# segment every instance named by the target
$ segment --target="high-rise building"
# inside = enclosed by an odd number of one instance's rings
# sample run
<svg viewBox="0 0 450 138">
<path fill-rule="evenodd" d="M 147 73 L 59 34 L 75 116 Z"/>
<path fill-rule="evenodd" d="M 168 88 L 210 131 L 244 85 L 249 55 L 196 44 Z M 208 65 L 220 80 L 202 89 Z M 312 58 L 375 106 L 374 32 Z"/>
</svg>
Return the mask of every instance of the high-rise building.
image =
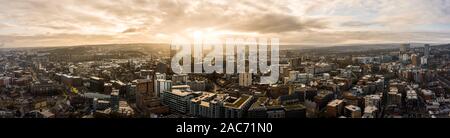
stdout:
<svg viewBox="0 0 450 138">
<path fill-rule="evenodd" d="M 344 103 L 343 105 L 343 100 L 335 99 L 337 100 L 334 100 L 328 103 L 327 108 L 327 117 L 338 117 L 343 113 Z"/>
<path fill-rule="evenodd" d="M 401 102 L 402 95 L 403 94 L 399 93 L 399 89 L 396 87 L 390 87 L 390 90 L 387 95 L 387 105 L 392 105 L 396 106 L 400 105 L 402 101 Z"/>
<path fill-rule="evenodd" d="M 163 104 L 169 106 L 169 109 L 172 111 L 183 113 L 189 113 L 189 103 L 192 98 L 194 98 L 194 95 L 192 91 L 181 89 L 172 89 L 172 91 L 165 91 L 163 94 Z"/>
<path fill-rule="evenodd" d="M 166 91 L 171 91 L 172 86 L 172 82 L 171 80 L 159 79 L 157 81 L 156 79 L 155 88 L 154 87 L 155 91 L 156 97 L 161 97 L 163 92 Z"/>
<path fill-rule="evenodd" d="M 424 47 L 424 56 L 428 58 L 430 54 L 430 45 L 429 44 L 425 44 Z"/>
<path fill-rule="evenodd" d="M 382 95 L 378 94 L 375 94 L 371 95 L 366 95 L 364 98 L 365 103 L 364 101 L 364 103 L 366 107 L 369 106 L 373 106 L 379 108 L 381 107 L 381 99 Z"/>
<path fill-rule="evenodd" d="M 408 90 L 406 94 L 406 100 L 405 98 L 406 105 L 406 109 L 409 111 L 414 111 L 418 109 L 419 105 L 418 96 L 415 90 Z"/>
<path fill-rule="evenodd" d="M 420 60 L 416 54 L 412 54 L 411 57 L 411 64 L 415 66 L 419 66 L 420 64 Z"/>
<path fill-rule="evenodd" d="M 137 85 L 136 83 L 137 89 L 137 93 L 144 95 L 148 95 L 152 97 L 155 96 L 156 96 L 154 92 L 154 83 L 152 79 L 139 79 L 141 80 L 137 80 Z"/>
<path fill-rule="evenodd" d="M 252 83 L 252 73 L 240 73 L 239 76 L 239 86 L 250 86 Z"/>
<path fill-rule="evenodd" d="M 88 86 L 89 91 L 94 92 L 100 92 L 98 93 L 104 92 L 104 83 L 105 83 L 103 78 L 94 77 L 90 77 L 89 82 L 89 88 Z"/>
<path fill-rule="evenodd" d="M 138 108 L 139 109 L 146 114 L 151 112 L 155 110 L 158 110 L 161 106 L 161 102 L 159 98 L 154 89 L 155 87 L 154 81 L 152 77 L 154 76 L 148 76 L 148 78 L 146 79 L 140 79 L 136 81 L 136 104 Z"/>
<path fill-rule="evenodd" d="M 214 116 L 213 112 L 214 112 L 211 107 L 210 102 L 212 100 L 216 97 L 216 95 L 215 93 L 205 92 L 201 92 L 203 93 L 199 96 L 194 98 L 189 101 L 189 114 L 195 116 L 202 117 L 211 118 Z"/>
<path fill-rule="evenodd" d="M 110 106 L 113 111 L 118 111 L 119 107 L 119 90 L 117 89 L 113 89 L 110 95 L 111 96 L 110 98 L 110 102 L 111 106 Z"/>
<path fill-rule="evenodd" d="M 424 56 L 420 58 L 420 61 L 421 65 L 427 65 L 428 63 L 428 58 L 425 56 Z"/>
<path fill-rule="evenodd" d="M 104 89 L 103 94 L 104 94 L 108 95 L 112 93 L 113 87 L 112 83 L 104 83 Z"/>
<path fill-rule="evenodd" d="M 357 106 L 353 105 L 347 105 L 346 107 L 345 105 L 345 110 L 344 112 L 346 117 L 353 118 L 361 118 L 361 108 Z"/>
</svg>

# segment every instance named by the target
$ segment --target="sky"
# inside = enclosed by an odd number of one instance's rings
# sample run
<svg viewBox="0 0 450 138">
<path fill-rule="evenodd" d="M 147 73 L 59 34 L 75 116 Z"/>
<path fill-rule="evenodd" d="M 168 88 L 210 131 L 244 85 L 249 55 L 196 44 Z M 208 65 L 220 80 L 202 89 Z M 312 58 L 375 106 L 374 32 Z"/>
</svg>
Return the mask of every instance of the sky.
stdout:
<svg viewBox="0 0 450 138">
<path fill-rule="evenodd" d="M 279 38 L 281 44 L 320 45 L 363 44 L 384 43 L 450 43 L 450 0 L 0 0 L 0 46 L 11 47 L 40 46 L 63 46 L 74 45 L 122 43 L 169 43 L 176 37 L 191 38 L 197 37 L 222 39 L 229 38 Z"/>
</svg>

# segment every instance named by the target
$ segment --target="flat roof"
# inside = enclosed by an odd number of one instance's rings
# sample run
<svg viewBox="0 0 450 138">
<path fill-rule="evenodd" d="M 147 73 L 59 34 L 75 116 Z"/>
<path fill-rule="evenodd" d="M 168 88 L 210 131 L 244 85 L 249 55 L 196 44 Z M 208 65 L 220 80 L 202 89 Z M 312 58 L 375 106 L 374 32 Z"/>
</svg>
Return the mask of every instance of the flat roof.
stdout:
<svg viewBox="0 0 450 138">
<path fill-rule="evenodd" d="M 337 100 L 334 100 L 328 103 L 328 106 L 333 106 L 333 107 L 338 105 L 344 102 L 342 101 L 344 100 L 335 99 Z"/>
<path fill-rule="evenodd" d="M 201 95 L 197 97 L 192 99 L 191 101 L 193 102 L 197 102 L 202 101 L 208 98 L 212 97 L 216 95 L 215 93 L 207 92 L 202 92 L 202 95 Z"/>
<path fill-rule="evenodd" d="M 242 95 L 237 99 L 233 102 L 232 103 L 228 102 L 228 99 L 225 103 L 224 106 L 227 107 L 238 109 L 242 108 L 242 107 L 244 103 L 249 101 L 250 100 L 252 96 L 243 94 L 244 95 Z"/>
<path fill-rule="evenodd" d="M 176 95 L 184 97 L 185 96 L 192 94 L 192 91 L 188 91 L 177 89 L 173 89 L 171 93 L 175 94 Z"/>
<path fill-rule="evenodd" d="M 307 108 L 303 105 L 301 104 L 293 104 L 291 105 L 284 106 L 284 107 L 287 111 L 294 110 L 299 110 Z"/>
<path fill-rule="evenodd" d="M 349 105 L 345 106 L 345 108 L 353 111 L 360 111 L 361 110 L 360 107 L 353 105 Z"/>
</svg>

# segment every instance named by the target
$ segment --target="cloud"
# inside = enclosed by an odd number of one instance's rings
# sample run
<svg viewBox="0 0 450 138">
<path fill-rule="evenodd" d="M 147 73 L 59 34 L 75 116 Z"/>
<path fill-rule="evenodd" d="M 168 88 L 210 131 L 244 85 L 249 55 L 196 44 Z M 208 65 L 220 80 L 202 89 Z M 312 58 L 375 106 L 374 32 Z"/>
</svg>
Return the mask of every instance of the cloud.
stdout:
<svg viewBox="0 0 450 138">
<path fill-rule="evenodd" d="M 368 22 L 352 21 L 347 21 L 349 22 L 344 22 L 340 24 L 341 26 L 352 27 L 365 27 L 373 25 L 378 25 L 378 23 L 372 22 Z"/>
<path fill-rule="evenodd" d="M 300 20 L 299 17 L 280 14 L 265 14 L 263 15 L 255 15 L 246 17 L 238 22 L 234 22 L 228 29 L 240 31 L 256 32 L 261 33 L 278 33 L 294 31 L 301 31 L 311 29 L 319 29 L 326 28 L 326 23 L 318 19 L 314 19 Z"/>
<path fill-rule="evenodd" d="M 58 1 L 50 0 L 28 0 L 12 1 L 0 0 L 2 12 L 0 14 L 0 31 L 1 39 L 8 39 L 8 46 L 37 45 L 59 45 L 79 43 L 101 43 L 114 42 L 118 43 L 133 42 L 146 42 L 159 41 L 170 42 L 170 38 L 178 35 L 185 36 L 196 30 L 207 30 L 219 32 L 230 32 L 234 34 L 224 34 L 224 36 L 234 36 L 245 37 L 245 33 L 257 37 L 279 37 L 282 41 L 298 43 L 336 44 L 354 42 L 379 42 L 402 41 L 409 39 L 413 41 L 447 41 L 450 25 L 450 1 L 446 0 L 312 0 L 305 1 L 291 0 L 280 1 L 274 0 L 253 1 L 249 0 L 200 0 L 189 1 L 181 0 L 62 0 Z M 422 26 L 430 26 L 438 28 L 430 29 Z M 447 26 L 449 28 L 439 28 L 438 25 Z"/>
</svg>

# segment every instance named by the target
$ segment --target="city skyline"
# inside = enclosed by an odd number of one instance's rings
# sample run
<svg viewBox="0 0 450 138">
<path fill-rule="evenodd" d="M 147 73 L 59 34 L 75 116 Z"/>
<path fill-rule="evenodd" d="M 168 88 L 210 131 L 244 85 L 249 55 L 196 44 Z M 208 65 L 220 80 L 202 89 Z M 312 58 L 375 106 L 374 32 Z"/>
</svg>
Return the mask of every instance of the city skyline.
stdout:
<svg viewBox="0 0 450 138">
<path fill-rule="evenodd" d="M 450 43 L 450 9 L 450 0 L 414 0 L 410 1 L 398 0 L 376 0 L 372 1 L 356 0 L 344 0 L 284 1 L 215 1 L 147 1 L 143 0 L 127 1 L 83 1 L 77 0 L 47 1 L 19 0 L 4 2 L 0 6 L 3 10 L 0 14 L 0 47 L 57 46 L 120 43 L 169 43 L 174 37 L 182 37 L 191 38 L 199 35 L 206 38 L 251 37 L 279 37 L 282 44 L 319 45 L 335 45 L 381 43 Z"/>
</svg>

